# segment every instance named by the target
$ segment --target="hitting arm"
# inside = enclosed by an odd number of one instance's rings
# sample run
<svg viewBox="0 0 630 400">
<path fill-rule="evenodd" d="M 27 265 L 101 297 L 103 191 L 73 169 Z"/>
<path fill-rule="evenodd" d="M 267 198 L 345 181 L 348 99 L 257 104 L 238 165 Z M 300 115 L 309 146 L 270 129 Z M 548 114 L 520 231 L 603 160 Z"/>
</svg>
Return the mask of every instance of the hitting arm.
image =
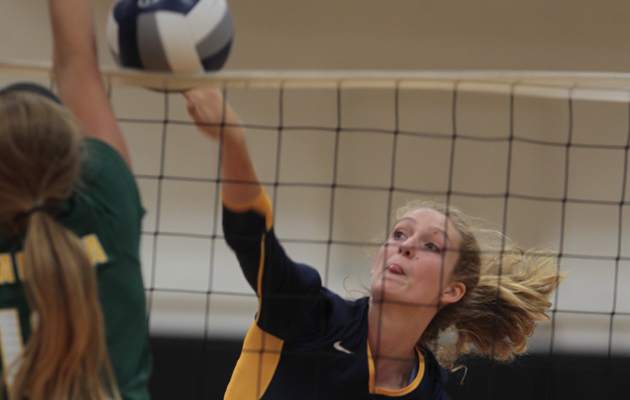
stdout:
<svg viewBox="0 0 630 400">
<path fill-rule="evenodd" d="M 206 88 L 193 90 L 183 94 L 187 100 L 188 112 L 202 132 L 216 140 L 221 140 L 222 193 L 224 203 L 235 205 L 250 203 L 260 195 L 261 187 L 246 145 L 244 130 L 238 116 L 224 100 L 219 90 L 212 88 Z"/>
<path fill-rule="evenodd" d="M 275 237 L 273 230 L 273 214 L 271 204 L 259 182 L 245 142 L 244 130 L 235 112 L 225 102 L 219 91 L 215 89 L 198 89 L 185 93 L 189 113 L 201 131 L 216 140 L 221 140 L 222 192 L 224 207 L 223 222 L 226 241 L 235 252 L 246 279 L 259 296 L 259 311 L 256 322 L 262 329 L 280 338 L 292 338 L 311 331 L 319 317 L 318 308 L 314 306 L 320 299 L 321 280 L 317 271 L 307 266 L 295 263 L 288 257 Z"/>
<path fill-rule="evenodd" d="M 113 147 L 123 158 L 131 169 L 131 163 L 127 147 L 114 115 L 99 69 L 92 6 L 90 0 L 49 0 L 49 6 L 53 37 L 54 50 L 53 55 L 53 69 L 61 100 L 71 112 L 79 126 L 83 135 L 101 140 Z"/>
</svg>

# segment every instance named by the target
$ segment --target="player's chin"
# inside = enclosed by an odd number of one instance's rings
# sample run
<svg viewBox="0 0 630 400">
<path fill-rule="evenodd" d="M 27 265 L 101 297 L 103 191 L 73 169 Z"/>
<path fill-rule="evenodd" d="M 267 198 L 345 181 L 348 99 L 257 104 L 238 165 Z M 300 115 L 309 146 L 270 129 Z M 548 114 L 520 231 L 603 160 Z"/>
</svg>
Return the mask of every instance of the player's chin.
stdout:
<svg viewBox="0 0 630 400">
<path fill-rule="evenodd" d="M 401 286 L 398 282 L 394 282 L 390 280 L 382 280 L 377 283 L 372 285 L 371 290 L 372 301 L 380 303 L 392 303 L 392 304 L 400 302 L 402 299 L 402 290 Z"/>
</svg>

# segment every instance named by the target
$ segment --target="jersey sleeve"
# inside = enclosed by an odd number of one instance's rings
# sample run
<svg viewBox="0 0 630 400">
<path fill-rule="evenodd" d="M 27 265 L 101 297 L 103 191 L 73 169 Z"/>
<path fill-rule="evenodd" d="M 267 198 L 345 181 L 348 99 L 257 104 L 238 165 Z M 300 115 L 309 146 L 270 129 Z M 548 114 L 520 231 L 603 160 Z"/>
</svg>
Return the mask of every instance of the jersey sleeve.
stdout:
<svg viewBox="0 0 630 400">
<path fill-rule="evenodd" d="M 270 200 L 264 190 L 257 199 L 249 204 L 229 204 L 224 201 L 223 214 L 223 227 L 227 243 L 235 253 L 245 277 L 258 296 L 259 306 L 256 322 L 261 329 L 279 338 L 286 340 L 294 339 L 313 331 L 316 327 L 321 313 L 322 295 L 322 284 L 318 272 L 309 266 L 292 261 L 287 255 L 275 236 L 273 228 L 273 215 Z"/>
</svg>

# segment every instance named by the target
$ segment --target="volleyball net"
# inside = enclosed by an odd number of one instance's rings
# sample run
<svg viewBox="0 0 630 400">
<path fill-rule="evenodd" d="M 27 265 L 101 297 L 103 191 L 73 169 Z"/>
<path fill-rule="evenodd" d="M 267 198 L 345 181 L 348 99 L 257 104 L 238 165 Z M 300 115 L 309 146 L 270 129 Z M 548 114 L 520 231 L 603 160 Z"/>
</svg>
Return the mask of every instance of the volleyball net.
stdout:
<svg viewBox="0 0 630 400">
<path fill-rule="evenodd" d="M 311 71 L 226 71 L 206 76 L 178 76 L 104 69 L 114 108 L 131 150 L 135 173 L 147 212 L 143 225 L 142 259 L 152 334 L 204 338 L 242 338 L 253 319 L 258 304 L 223 236 L 220 219 L 218 145 L 199 135 L 187 114 L 183 97 L 175 91 L 198 86 L 220 86 L 245 123 L 250 149 L 260 177 L 273 202 L 276 234 L 292 258 L 318 268 L 325 286 L 342 295 L 349 291 L 347 275 L 367 285 L 372 261 L 365 250 L 375 245 L 374 238 L 389 229 L 394 210 L 411 198 L 429 198 L 455 205 L 469 214 L 483 218 L 524 247 L 545 247 L 555 254 L 563 270 L 571 274 L 555 293 L 549 321 L 541 324 L 529 343 L 534 354 L 579 353 L 609 357 L 630 354 L 630 263 L 630 205 L 628 201 L 628 158 L 630 146 L 630 74 L 605 74 L 498 71 L 425 72 Z M 0 61 L 0 84 L 27 79 L 51 85 L 49 66 Z"/>
</svg>

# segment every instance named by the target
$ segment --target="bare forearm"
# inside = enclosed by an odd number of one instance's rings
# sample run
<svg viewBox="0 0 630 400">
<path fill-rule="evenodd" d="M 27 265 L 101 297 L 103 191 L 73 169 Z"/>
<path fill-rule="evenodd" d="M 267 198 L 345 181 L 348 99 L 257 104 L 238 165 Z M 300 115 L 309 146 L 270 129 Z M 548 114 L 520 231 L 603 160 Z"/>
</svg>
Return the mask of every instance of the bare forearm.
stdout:
<svg viewBox="0 0 630 400">
<path fill-rule="evenodd" d="M 221 148 L 222 150 L 221 156 L 222 176 L 223 181 L 222 188 L 223 199 L 227 202 L 233 204 L 244 204 L 249 203 L 257 198 L 261 191 L 261 187 L 248 150 L 243 129 L 239 126 L 237 127 L 227 127 L 223 136 Z"/>
<path fill-rule="evenodd" d="M 224 99 L 222 94 L 217 88 L 201 88 L 182 93 L 187 101 L 187 111 L 195 122 L 199 130 L 214 140 L 220 141 L 221 155 L 222 181 L 223 179 L 222 193 L 224 201 L 233 205 L 247 204 L 256 199 L 260 193 L 261 189 L 246 143 L 245 134 L 242 124 L 238 116 Z"/>
<path fill-rule="evenodd" d="M 98 62 L 92 8 L 90 0 L 49 0 L 49 7 L 53 38 L 53 62 L 55 74 L 60 92 L 67 91 L 65 87 L 77 84 L 76 74 L 98 73 Z"/>
<path fill-rule="evenodd" d="M 49 7 L 53 37 L 53 67 L 60 98 L 75 118 L 84 136 L 92 137 L 102 140 L 115 148 L 131 167 L 131 162 L 125 142 L 115 118 L 99 68 L 92 5 L 91 0 L 49 0 Z"/>
</svg>

